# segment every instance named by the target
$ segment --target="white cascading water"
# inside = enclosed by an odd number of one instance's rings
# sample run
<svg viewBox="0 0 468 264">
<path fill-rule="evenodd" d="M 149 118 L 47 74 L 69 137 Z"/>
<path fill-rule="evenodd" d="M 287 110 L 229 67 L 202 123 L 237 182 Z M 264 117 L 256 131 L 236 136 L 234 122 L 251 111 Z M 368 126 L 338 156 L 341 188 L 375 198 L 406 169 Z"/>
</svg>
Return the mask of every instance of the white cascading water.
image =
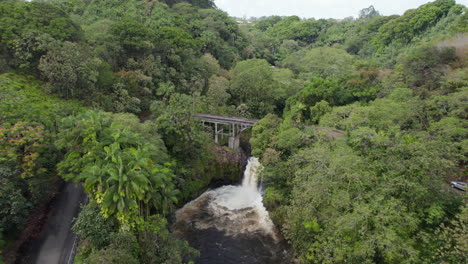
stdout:
<svg viewBox="0 0 468 264">
<path fill-rule="evenodd" d="M 245 170 L 242 185 L 238 186 L 227 185 L 214 190 L 209 190 L 196 199 L 192 201 L 176 212 L 176 219 L 175 232 L 181 232 L 189 226 L 201 230 L 215 228 L 228 234 L 234 236 L 238 234 L 261 232 L 266 235 L 276 238 L 276 231 L 267 211 L 262 202 L 262 197 L 258 184 L 258 177 L 263 168 L 257 158 L 251 157 Z"/>
</svg>

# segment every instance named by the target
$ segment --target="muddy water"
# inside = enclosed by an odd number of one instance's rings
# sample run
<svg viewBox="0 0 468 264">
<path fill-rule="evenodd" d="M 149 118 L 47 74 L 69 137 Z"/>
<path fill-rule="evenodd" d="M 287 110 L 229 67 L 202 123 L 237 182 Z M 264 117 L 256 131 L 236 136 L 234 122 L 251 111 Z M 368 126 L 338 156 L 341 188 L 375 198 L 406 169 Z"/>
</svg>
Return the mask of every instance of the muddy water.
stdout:
<svg viewBox="0 0 468 264">
<path fill-rule="evenodd" d="M 261 173 L 262 167 L 257 158 L 250 158 L 244 174 L 242 185 L 236 186 L 229 185 L 205 192 L 201 196 L 187 204 L 176 212 L 176 222 L 173 227 L 176 234 L 185 239 L 194 247 L 201 251 L 201 256 L 196 262 L 202 264 L 264 264 L 287 263 L 287 254 L 284 241 L 272 222 L 262 202 L 262 197 L 258 184 L 258 178 Z"/>
</svg>

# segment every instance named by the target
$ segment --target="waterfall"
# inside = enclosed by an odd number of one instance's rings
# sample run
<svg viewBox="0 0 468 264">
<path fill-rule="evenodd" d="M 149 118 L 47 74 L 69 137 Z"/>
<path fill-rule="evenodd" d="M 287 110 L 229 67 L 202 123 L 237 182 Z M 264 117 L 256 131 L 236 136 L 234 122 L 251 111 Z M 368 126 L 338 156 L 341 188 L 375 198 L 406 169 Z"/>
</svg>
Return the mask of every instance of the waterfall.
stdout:
<svg viewBox="0 0 468 264">
<path fill-rule="evenodd" d="M 176 220 L 172 230 L 179 236 L 189 241 L 192 246 L 200 250 L 201 256 L 196 263 L 205 264 L 274 264 L 285 263 L 286 254 L 284 241 L 272 222 L 267 211 L 262 202 L 261 189 L 258 185 L 258 178 L 261 174 L 263 167 L 257 158 L 251 157 L 248 162 L 241 185 L 235 186 L 230 185 L 207 191 L 196 199 L 188 203 L 176 212 Z"/>
<path fill-rule="evenodd" d="M 258 158 L 252 157 L 249 160 L 245 170 L 242 184 L 242 188 L 258 188 L 257 184 L 259 174 L 260 174 L 263 167 L 258 160 Z"/>
<path fill-rule="evenodd" d="M 215 228 L 230 235 L 253 232 L 261 232 L 275 237 L 276 232 L 274 226 L 262 201 L 262 196 L 258 187 L 258 177 L 263 168 L 257 158 L 251 156 L 245 169 L 242 185 L 238 186 L 229 185 L 205 192 L 201 196 L 187 204 L 182 208 L 176 212 L 176 232 L 178 227 L 184 228 L 184 225 L 191 225 L 198 229 L 204 229 Z"/>
</svg>

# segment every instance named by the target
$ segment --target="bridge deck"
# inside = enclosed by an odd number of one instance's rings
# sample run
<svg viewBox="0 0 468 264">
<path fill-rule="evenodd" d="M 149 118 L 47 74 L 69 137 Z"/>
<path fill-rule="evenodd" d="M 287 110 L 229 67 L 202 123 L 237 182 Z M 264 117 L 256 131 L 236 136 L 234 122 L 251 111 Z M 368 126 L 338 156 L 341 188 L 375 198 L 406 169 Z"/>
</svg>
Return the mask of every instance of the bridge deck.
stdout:
<svg viewBox="0 0 468 264">
<path fill-rule="evenodd" d="M 225 124 L 240 124 L 249 126 L 253 126 L 255 123 L 259 121 L 260 120 L 255 119 L 251 119 L 236 117 L 222 116 L 218 115 L 206 114 L 194 114 L 193 117 L 196 118 L 202 119 L 203 121 L 216 123 Z"/>
</svg>

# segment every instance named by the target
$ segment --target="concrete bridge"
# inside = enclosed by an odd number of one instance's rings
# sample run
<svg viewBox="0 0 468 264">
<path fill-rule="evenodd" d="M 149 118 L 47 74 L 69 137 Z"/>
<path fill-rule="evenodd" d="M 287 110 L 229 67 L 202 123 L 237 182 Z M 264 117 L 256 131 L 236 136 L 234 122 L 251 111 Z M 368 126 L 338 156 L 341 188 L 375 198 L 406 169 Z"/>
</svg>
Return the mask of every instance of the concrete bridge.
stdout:
<svg viewBox="0 0 468 264">
<path fill-rule="evenodd" d="M 255 119 L 251 119 L 236 117 L 232 117 L 216 115 L 208 114 L 193 114 L 194 119 L 199 120 L 205 125 L 210 124 L 214 125 L 214 134 L 215 142 L 219 144 L 219 136 L 229 136 L 228 146 L 232 148 L 237 150 L 239 148 L 240 140 L 240 136 L 243 131 L 249 128 L 253 127 L 254 124 L 260 120 Z"/>
</svg>

